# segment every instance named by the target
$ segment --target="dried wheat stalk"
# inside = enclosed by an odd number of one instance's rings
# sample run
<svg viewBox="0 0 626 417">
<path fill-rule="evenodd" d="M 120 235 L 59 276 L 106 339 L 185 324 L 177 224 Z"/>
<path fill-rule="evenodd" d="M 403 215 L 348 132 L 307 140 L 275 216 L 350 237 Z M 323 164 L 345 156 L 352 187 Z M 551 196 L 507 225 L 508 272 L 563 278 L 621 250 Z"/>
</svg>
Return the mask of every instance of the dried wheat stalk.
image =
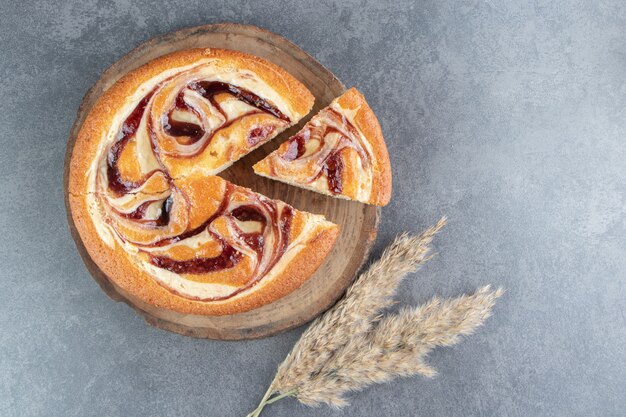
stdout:
<svg viewBox="0 0 626 417">
<path fill-rule="evenodd" d="M 309 405 L 316 405 L 323 403 L 339 407 L 347 404 L 343 396 L 347 392 L 359 390 L 371 384 L 386 382 L 397 377 L 421 374 L 428 377 L 434 376 L 436 371 L 425 363 L 425 356 L 437 346 L 448 346 L 458 343 L 463 335 L 469 335 L 489 317 L 495 301 L 503 293 L 500 289 L 492 291 L 488 285 L 479 289 L 475 294 L 444 301 L 436 297 L 421 307 L 403 309 L 398 314 L 388 315 L 380 321 L 370 334 L 361 335 L 352 340 L 337 352 L 313 378 L 299 384 L 295 381 L 284 387 L 274 387 L 280 393 L 290 391 L 289 385 L 298 385 L 295 394 L 300 402 Z"/>
<path fill-rule="evenodd" d="M 446 223 L 443 217 L 436 225 L 416 236 L 405 234 L 397 237 L 378 260 L 359 276 L 340 301 L 331 309 L 312 323 L 280 366 L 273 381 L 258 407 L 247 417 L 257 417 L 265 406 L 288 396 L 295 397 L 304 404 L 315 406 L 324 403 L 338 407 L 346 405 L 345 393 L 359 390 L 371 384 L 385 382 L 397 377 L 419 374 L 432 377 L 436 372 L 424 362 L 427 354 L 436 346 L 449 346 L 459 342 L 461 336 L 470 334 L 489 316 L 496 299 L 503 293 L 500 289 L 492 291 L 488 285 L 478 290 L 475 294 L 444 301 L 436 297 L 421 307 L 404 309 L 396 314 L 382 316 L 383 310 L 392 305 L 395 292 L 402 279 L 409 273 L 415 271 L 429 259 L 430 244 L 434 236 Z"/>
</svg>

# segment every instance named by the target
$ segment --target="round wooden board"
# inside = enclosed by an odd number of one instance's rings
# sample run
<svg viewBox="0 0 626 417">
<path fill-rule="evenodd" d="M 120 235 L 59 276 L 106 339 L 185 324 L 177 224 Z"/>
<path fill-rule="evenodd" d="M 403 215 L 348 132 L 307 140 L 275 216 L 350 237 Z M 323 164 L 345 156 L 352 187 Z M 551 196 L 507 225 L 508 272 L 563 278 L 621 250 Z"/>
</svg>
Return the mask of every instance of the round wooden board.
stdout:
<svg viewBox="0 0 626 417">
<path fill-rule="evenodd" d="M 345 86 L 329 71 L 313 58 L 288 40 L 260 28 L 236 24 L 216 24 L 185 29 L 155 38 L 142 44 L 111 66 L 87 93 L 79 109 L 68 140 L 65 162 L 65 198 L 70 230 L 87 269 L 111 299 L 125 302 L 145 318 L 153 326 L 193 337 L 234 340 L 265 337 L 306 323 L 327 309 L 343 294 L 365 260 L 376 236 L 380 211 L 377 207 L 332 198 L 260 177 L 253 173 L 252 165 L 278 147 L 280 143 L 293 134 L 313 115 L 345 91 Z M 148 305 L 126 293 L 109 280 L 90 258 L 75 227 L 69 210 L 68 185 L 69 161 L 77 134 L 86 116 L 97 99 L 123 75 L 157 57 L 178 50 L 198 47 L 213 47 L 237 50 L 262 57 L 282 67 L 306 85 L 317 99 L 312 112 L 298 125 L 236 163 L 220 175 L 226 179 L 272 198 L 280 199 L 299 209 L 322 214 L 341 226 L 341 233 L 331 253 L 313 276 L 297 290 L 276 302 L 248 312 L 226 316 L 210 316 L 186 315 Z"/>
</svg>

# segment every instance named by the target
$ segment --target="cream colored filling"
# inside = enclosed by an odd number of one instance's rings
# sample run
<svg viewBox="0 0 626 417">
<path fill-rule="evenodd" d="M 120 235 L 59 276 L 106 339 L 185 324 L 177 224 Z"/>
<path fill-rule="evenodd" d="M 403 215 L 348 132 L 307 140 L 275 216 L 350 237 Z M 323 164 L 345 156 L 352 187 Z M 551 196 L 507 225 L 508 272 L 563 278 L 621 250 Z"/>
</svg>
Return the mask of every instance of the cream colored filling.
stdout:
<svg viewBox="0 0 626 417">
<path fill-rule="evenodd" d="M 185 279 L 180 275 L 170 271 L 159 268 L 145 261 L 141 261 L 140 265 L 159 282 L 166 287 L 171 289 L 181 295 L 193 298 L 205 299 L 221 297 L 225 297 L 231 294 L 239 288 L 223 284 L 207 283 L 201 283 Z"/>
<path fill-rule="evenodd" d="M 208 101 L 201 95 L 198 92 L 187 89 L 184 92 L 185 102 L 194 108 L 201 116 L 202 120 L 197 120 L 201 124 L 204 122 L 205 129 L 210 133 L 220 126 L 225 122 L 224 117 L 213 105 L 212 103 Z M 194 113 L 186 112 L 187 113 L 197 118 L 197 117 Z"/>
<path fill-rule="evenodd" d="M 141 121 L 135 137 L 136 143 L 136 152 L 142 175 L 144 175 L 152 171 L 160 169 L 160 165 L 152 150 L 151 141 L 147 134 L 146 125 L 147 118 L 145 116 Z"/>
<path fill-rule="evenodd" d="M 144 251 L 149 252 L 161 252 L 166 251 L 174 247 L 181 246 L 185 246 L 189 248 L 194 250 L 198 250 L 201 246 L 207 243 L 215 240 L 206 229 L 204 231 L 196 235 L 180 241 L 171 244 L 158 247 L 149 247 L 143 248 Z"/>
<path fill-rule="evenodd" d="M 156 202 L 150 204 L 146 210 L 144 218 L 150 220 L 154 220 L 159 218 L 161 214 L 162 210 L 163 202 L 161 201 L 154 201 Z"/>
<path fill-rule="evenodd" d="M 263 228 L 263 224 L 257 221 L 240 221 L 236 219 L 235 218 L 235 222 L 239 229 L 244 233 L 258 233 L 262 232 Z"/>
<path fill-rule="evenodd" d="M 105 222 L 104 222 L 100 216 L 101 211 L 100 202 L 96 194 L 91 193 L 86 196 L 87 208 L 97 232 L 100 237 L 106 245 L 112 248 L 114 247 L 117 236 L 113 229 Z"/>
<path fill-rule="evenodd" d="M 220 103 L 221 108 L 226 114 L 229 120 L 231 120 L 244 115 L 247 113 L 258 110 L 256 108 L 246 103 L 241 101 L 234 98 L 230 98 L 225 100 Z"/>
<path fill-rule="evenodd" d="M 123 213 L 128 213 L 133 211 L 139 206 L 143 203 L 148 200 L 162 200 L 170 196 L 170 190 L 166 190 L 161 193 L 148 195 L 140 192 L 136 193 L 127 194 L 115 199 L 111 198 L 108 198 L 108 203 L 114 208 Z"/>
<path fill-rule="evenodd" d="M 320 146 L 320 141 L 317 139 L 311 139 L 305 142 L 305 151 L 303 156 L 305 157 L 311 155 L 315 153 L 319 150 Z"/>
<path fill-rule="evenodd" d="M 173 120 L 189 123 L 195 124 L 199 124 L 200 120 L 198 118 L 195 113 L 188 111 L 183 111 L 177 109 L 173 111 L 171 116 Z"/>
</svg>

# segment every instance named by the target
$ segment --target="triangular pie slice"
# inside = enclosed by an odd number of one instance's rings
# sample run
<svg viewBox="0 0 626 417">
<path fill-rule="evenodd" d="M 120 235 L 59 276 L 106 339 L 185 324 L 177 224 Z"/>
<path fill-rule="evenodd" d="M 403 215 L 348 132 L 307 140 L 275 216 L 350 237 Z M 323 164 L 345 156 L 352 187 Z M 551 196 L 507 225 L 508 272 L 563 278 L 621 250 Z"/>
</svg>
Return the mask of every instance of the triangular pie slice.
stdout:
<svg viewBox="0 0 626 417">
<path fill-rule="evenodd" d="M 138 306 L 148 305 L 193 315 L 220 315 L 240 313 L 272 302 L 295 290 L 311 276 L 330 252 L 340 229 L 321 216 L 299 211 L 280 201 L 270 199 L 245 188 L 230 183 L 216 175 L 235 161 L 299 121 L 312 107 L 313 97 L 306 87 L 279 67 L 257 57 L 222 49 L 192 49 L 178 52 L 158 58 L 127 74 L 109 88 L 95 104 L 79 131 L 71 156 L 69 178 L 69 202 L 74 223 L 90 256 L 118 292 Z"/>
<path fill-rule="evenodd" d="M 298 133 L 285 142 L 275 151 L 254 165 L 254 171 L 259 175 L 328 195 L 380 206 L 386 205 L 390 200 L 392 183 L 389 157 L 378 120 L 361 93 L 352 87 L 312 118 Z"/>
</svg>

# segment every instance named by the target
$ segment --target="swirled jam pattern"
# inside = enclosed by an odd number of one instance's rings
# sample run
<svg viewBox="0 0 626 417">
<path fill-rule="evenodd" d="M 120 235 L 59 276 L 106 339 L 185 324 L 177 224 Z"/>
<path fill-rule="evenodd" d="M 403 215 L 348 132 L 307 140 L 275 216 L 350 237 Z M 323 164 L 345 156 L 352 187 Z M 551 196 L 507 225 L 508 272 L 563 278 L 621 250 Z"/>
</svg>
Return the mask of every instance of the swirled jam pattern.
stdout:
<svg viewBox="0 0 626 417">
<path fill-rule="evenodd" d="M 103 139 L 90 171 L 88 198 L 91 216 L 101 238 L 110 246 L 118 243 L 160 284 L 175 294 L 194 300 L 211 301 L 225 300 L 250 288 L 266 277 L 287 252 L 298 247 L 307 234 L 307 222 L 300 219 L 304 214 L 279 201 L 271 200 L 244 188 L 236 186 L 214 175 L 295 122 L 299 118 L 272 88 L 253 72 L 239 69 L 225 70 L 208 61 L 187 67 L 172 69 L 144 83 L 118 112 L 108 133 Z"/>
</svg>

